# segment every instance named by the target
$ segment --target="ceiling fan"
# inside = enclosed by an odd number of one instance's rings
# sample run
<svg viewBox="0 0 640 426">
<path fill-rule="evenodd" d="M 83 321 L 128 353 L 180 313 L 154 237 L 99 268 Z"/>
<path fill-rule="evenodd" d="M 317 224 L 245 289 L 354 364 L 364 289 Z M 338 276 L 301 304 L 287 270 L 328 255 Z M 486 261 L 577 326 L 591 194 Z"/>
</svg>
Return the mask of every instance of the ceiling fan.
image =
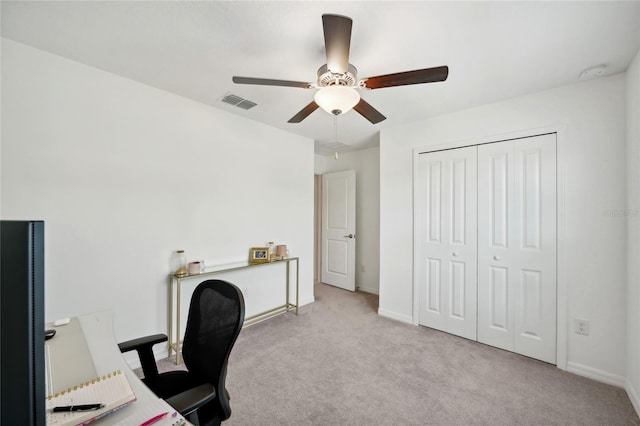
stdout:
<svg viewBox="0 0 640 426">
<path fill-rule="evenodd" d="M 383 121 L 387 118 L 363 99 L 356 89 L 372 89 L 443 81 L 447 79 L 448 73 L 448 67 L 444 66 L 370 77 L 357 80 L 357 68 L 349 63 L 349 54 L 352 24 L 352 19 L 344 16 L 331 14 L 322 15 L 327 63 L 321 66 L 317 73 L 317 83 L 311 83 L 295 81 L 233 76 L 233 83 L 245 84 L 292 87 L 308 89 L 314 88 L 319 89 L 314 96 L 314 100 L 290 119 L 288 123 L 299 123 L 320 107 L 331 114 L 337 116 L 346 112 L 353 108 L 373 124 Z"/>
</svg>

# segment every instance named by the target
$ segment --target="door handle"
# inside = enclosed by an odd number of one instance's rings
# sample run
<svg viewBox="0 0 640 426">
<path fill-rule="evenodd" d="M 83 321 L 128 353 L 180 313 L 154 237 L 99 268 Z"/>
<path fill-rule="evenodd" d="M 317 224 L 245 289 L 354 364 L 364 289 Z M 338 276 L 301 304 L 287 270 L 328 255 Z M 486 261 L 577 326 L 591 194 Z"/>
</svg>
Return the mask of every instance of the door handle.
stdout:
<svg viewBox="0 0 640 426">
<path fill-rule="evenodd" d="M 454 252 L 451 254 L 455 257 L 459 256 L 459 252 Z"/>
<path fill-rule="evenodd" d="M 349 234 L 344 236 L 345 238 L 349 238 L 351 239 L 355 237 L 355 235 L 353 234 Z"/>
<path fill-rule="evenodd" d="M 493 259 L 497 261 L 499 261 L 501 259 L 500 256 L 496 256 L 498 255 L 494 256 L 493 255 Z"/>
</svg>

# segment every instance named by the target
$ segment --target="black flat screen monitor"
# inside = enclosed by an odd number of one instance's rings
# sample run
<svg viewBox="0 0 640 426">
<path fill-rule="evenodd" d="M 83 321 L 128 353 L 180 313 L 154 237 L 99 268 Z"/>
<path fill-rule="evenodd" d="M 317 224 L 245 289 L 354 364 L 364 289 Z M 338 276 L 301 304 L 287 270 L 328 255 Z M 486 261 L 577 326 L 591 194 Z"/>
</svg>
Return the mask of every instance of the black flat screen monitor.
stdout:
<svg viewBox="0 0 640 426">
<path fill-rule="evenodd" d="M 0 225 L 0 409 L 0 425 L 24 425 L 45 426 L 46 421 L 45 408 L 44 301 L 44 221 L 9 221 L 1 220 Z"/>
</svg>

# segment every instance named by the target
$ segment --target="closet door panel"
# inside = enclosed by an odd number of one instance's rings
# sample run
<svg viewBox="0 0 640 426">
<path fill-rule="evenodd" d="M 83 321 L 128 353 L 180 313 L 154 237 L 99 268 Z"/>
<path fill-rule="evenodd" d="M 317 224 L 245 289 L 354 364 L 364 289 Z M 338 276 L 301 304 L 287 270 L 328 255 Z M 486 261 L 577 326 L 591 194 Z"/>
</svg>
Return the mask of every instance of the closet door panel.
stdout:
<svg viewBox="0 0 640 426">
<path fill-rule="evenodd" d="M 465 284 L 468 280 L 465 273 L 465 262 L 450 261 L 450 271 L 449 276 L 450 280 L 449 287 L 450 294 L 449 295 L 449 311 L 451 317 L 464 320 L 467 312 L 465 305 Z"/>
<path fill-rule="evenodd" d="M 515 183 L 519 196 L 515 199 L 519 220 L 517 255 L 519 262 L 518 279 L 516 283 L 515 335 L 514 344 L 515 352 L 551 363 L 556 363 L 556 209 L 556 138 L 554 134 L 514 141 L 515 163 Z"/>
<path fill-rule="evenodd" d="M 442 254 L 444 244 L 441 237 L 443 229 L 443 194 L 444 177 L 442 173 L 444 168 L 445 159 L 439 156 L 420 156 L 417 179 L 418 195 L 417 201 L 419 206 L 420 218 L 417 224 L 418 228 L 417 232 L 420 243 L 418 263 L 418 278 L 420 289 L 419 299 L 420 323 L 439 330 L 445 330 L 445 319 L 446 314 L 443 310 L 443 304 L 447 305 L 444 299 L 444 282 L 447 278 L 446 269 L 442 267 L 445 260 Z"/>
<path fill-rule="evenodd" d="M 466 208 L 467 200 L 467 170 L 469 166 L 467 158 L 456 158 L 450 162 L 450 180 L 451 204 L 449 213 L 451 217 L 450 226 L 450 244 L 455 245 L 465 245 L 467 239 L 466 232 L 466 225 L 470 219 L 467 215 L 469 213 Z"/>
<path fill-rule="evenodd" d="M 512 258 L 510 249 L 513 243 L 514 222 L 512 216 L 513 212 L 514 182 L 513 175 L 514 161 L 511 142 L 503 142 L 478 146 L 478 325 L 478 341 L 510 351 L 514 349 L 514 324 L 513 309 L 514 299 Z"/>
<path fill-rule="evenodd" d="M 440 270 L 440 259 L 435 259 L 429 258 L 427 261 L 427 271 L 426 275 L 427 277 L 426 286 L 427 288 L 426 309 L 430 312 L 436 315 L 441 315 L 441 290 L 442 286 Z"/>
<path fill-rule="evenodd" d="M 556 183 L 555 134 L 551 134 L 478 146 L 478 341 L 555 364 L 556 344 Z"/>
<path fill-rule="evenodd" d="M 519 175 L 517 184 L 522 190 L 520 201 L 522 203 L 521 234 L 522 249 L 540 250 L 541 232 L 541 166 L 541 154 L 539 149 L 535 149 L 524 152 L 520 152 L 519 165 L 517 172 Z"/>
<path fill-rule="evenodd" d="M 539 340 L 543 334 L 542 327 L 543 310 L 542 299 L 542 288 L 541 271 L 522 270 L 520 281 L 522 286 L 521 297 L 522 311 L 519 316 L 521 321 L 518 324 L 520 331 L 520 335 Z"/>
<path fill-rule="evenodd" d="M 476 336 L 477 249 L 476 226 L 476 147 L 420 154 L 417 177 L 418 211 L 418 254 L 419 322 L 423 325 L 475 340 Z"/>
<path fill-rule="evenodd" d="M 442 196 L 441 192 L 442 184 L 442 160 L 436 159 L 433 161 L 425 161 L 426 183 L 426 197 L 427 195 L 426 215 L 428 231 L 428 241 L 434 243 L 441 243 L 441 232 Z"/>
<path fill-rule="evenodd" d="M 491 222 L 489 230 L 490 234 L 491 245 L 494 247 L 508 248 L 508 192 L 509 186 L 507 181 L 508 177 L 509 169 L 508 165 L 509 157 L 508 153 L 501 152 L 499 151 L 490 157 L 491 164 L 489 165 L 491 174 L 489 177 L 490 192 L 489 217 Z"/>
<path fill-rule="evenodd" d="M 508 328 L 509 308 L 508 300 L 509 296 L 507 284 L 507 275 L 508 271 L 506 268 L 496 267 L 491 267 L 490 295 L 489 300 L 491 305 L 487 308 L 490 310 L 490 326 L 493 328 L 502 332 L 507 332 Z"/>
</svg>

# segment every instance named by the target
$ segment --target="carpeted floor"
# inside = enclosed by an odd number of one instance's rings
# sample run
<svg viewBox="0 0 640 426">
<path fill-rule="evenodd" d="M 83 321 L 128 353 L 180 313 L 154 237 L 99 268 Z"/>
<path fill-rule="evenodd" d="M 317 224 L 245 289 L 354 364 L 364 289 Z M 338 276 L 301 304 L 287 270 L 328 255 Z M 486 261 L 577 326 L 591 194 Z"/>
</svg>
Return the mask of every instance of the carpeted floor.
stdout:
<svg viewBox="0 0 640 426">
<path fill-rule="evenodd" d="M 315 288 L 316 302 L 301 308 L 300 316 L 288 313 L 242 330 L 230 358 L 227 380 L 233 414 L 225 425 L 594 425 L 640 425 L 640 421 L 623 389 L 604 384 L 559 370 L 554 366 L 434 330 L 401 323 L 377 315 L 378 296 L 358 292 L 352 293 L 319 283 Z M 161 370 L 180 368 L 167 359 L 159 362 Z"/>
</svg>

